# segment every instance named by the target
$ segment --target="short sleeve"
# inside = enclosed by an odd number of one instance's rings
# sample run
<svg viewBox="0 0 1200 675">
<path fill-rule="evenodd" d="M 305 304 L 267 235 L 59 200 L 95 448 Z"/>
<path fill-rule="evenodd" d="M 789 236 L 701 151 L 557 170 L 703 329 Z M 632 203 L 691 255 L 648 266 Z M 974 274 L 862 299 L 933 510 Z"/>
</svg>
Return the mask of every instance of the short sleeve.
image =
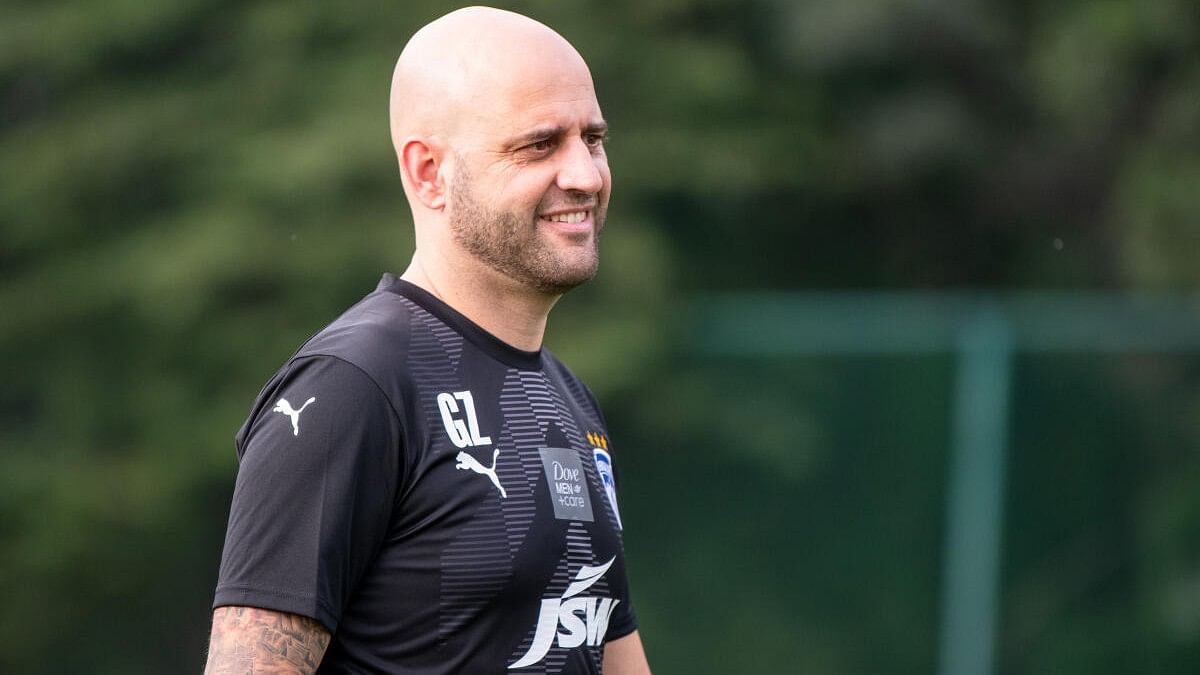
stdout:
<svg viewBox="0 0 1200 675">
<path fill-rule="evenodd" d="M 239 467 L 213 606 L 244 605 L 303 615 L 319 620 L 332 633 L 349 598 L 386 536 L 399 479 L 402 428 L 391 404 L 373 380 L 355 366 L 333 357 L 310 357 L 294 360 L 269 384 L 241 439 Z"/>
<path fill-rule="evenodd" d="M 627 596 L 625 602 L 620 603 L 613 610 L 605 636 L 605 641 L 612 641 L 626 636 L 638 628 L 637 617 Z"/>
</svg>

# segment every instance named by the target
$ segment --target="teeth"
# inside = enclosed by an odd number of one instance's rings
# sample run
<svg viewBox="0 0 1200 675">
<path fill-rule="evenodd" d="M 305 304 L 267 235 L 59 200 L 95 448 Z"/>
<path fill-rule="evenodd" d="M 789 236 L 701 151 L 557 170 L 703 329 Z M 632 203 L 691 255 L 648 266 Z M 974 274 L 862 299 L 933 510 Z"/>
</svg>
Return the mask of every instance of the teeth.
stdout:
<svg viewBox="0 0 1200 675">
<path fill-rule="evenodd" d="M 580 223 L 587 217 L 587 211 L 579 211 L 570 213 L 553 215 L 547 217 L 547 219 L 553 222 L 572 223 Z"/>
</svg>

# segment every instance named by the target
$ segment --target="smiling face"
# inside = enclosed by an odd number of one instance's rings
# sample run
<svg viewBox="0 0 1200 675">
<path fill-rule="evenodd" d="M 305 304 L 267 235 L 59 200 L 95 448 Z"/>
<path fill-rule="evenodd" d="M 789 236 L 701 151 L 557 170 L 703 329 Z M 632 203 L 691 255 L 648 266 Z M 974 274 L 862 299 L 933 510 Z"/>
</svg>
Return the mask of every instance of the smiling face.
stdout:
<svg viewBox="0 0 1200 675">
<path fill-rule="evenodd" d="M 521 284 L 547 295 L 560 294 L 590 279 L 598 268 L 598 240 L 608 205 L 611 181 L 604 145 L 606 129 L 585 63 L 573 49 L 563 41 L 531 54 L 520 53 L 472 90 L 452 142 L 454 153 L 446 214 L 455 243 L 488 267 Z"/>
</svg>

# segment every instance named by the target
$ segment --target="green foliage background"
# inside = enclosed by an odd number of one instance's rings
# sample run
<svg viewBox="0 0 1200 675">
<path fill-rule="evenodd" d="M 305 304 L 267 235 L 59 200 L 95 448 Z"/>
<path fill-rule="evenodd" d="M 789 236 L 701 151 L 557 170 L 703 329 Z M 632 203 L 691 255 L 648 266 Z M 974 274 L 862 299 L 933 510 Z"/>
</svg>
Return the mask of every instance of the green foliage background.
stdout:
<svg viewBox="0 0 1200 675">
<path fill-rule="evenodd" d="M 1194 291 L 1200 278 L 1200 19 L 1189 0 L 849 0 L 672 0 L 561 2 L 506 3 L 559 29 L 589 60 L 613 134 L 609 150 L 616 184 L 599 279 L 559 303 L 548 342 L 596 390 L 608 412 L 622 473 L 627 545 L 644 632 L 656 672 L 932 673 L 935 668 L 951 360 L 947 358 L 716 360 L 692 356 L 687 303 L 709 291 L 945 288 Z M 0 6 L 0 670 L 7 673 L 199 672 L 235 464 L 231 439 L 260 385 L 303 339 L 372 287 L 381 272 L 405 267 L 413 242 L 387 133 L 387 87 L 394 59 L 411 31 L 452 7 L 434 2 L 11 0 Z M 998 673 L 1180 673 L 1200 670 L 1200 358 L 1139 355 L 1117 357 L 1023 358 L 1017 372 Z"/>
</svg>

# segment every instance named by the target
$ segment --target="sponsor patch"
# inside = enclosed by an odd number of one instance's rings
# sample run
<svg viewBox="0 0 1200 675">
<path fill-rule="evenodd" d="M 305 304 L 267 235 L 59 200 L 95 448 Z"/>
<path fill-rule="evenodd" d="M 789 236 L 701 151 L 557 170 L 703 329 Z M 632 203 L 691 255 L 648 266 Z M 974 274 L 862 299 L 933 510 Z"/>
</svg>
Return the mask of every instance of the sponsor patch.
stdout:
<svg viewBox="0 0 1200 675">
<path fill-rule="evenodd" d="M 550 498 L 553 504 L 556 519 L 593 522 L 594 520 L 586 476 L 578 451 L 564 448 L 541 448 L 540 453 L 546 475 Z"/>
</svg>

